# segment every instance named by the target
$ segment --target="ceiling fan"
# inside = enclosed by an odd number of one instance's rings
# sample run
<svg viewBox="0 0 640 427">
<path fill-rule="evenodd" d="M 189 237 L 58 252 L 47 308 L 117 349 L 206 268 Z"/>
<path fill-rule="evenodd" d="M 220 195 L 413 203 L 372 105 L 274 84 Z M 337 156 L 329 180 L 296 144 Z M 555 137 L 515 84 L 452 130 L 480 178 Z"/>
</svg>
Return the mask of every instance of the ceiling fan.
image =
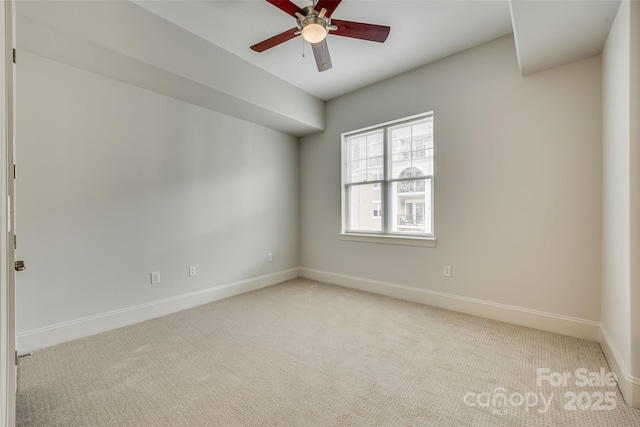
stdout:
<svg viewBox="0 0 640 427">
<path fill-rule="evenodd" d="M 257 52 L 262 52 L 300 35 L 311 44 L 318 69 L 321 72 L 333 68 L 327 46 L 326 37 L 329 33 L 341 36 L 383 43 L 388 37 L 390 30 L 389 26 L 379 25 L 332 19 L 331 16 L 342 0 L 320 0 L 309 6 L 301 8 L 289 0 L 266 0 L 270 3 L 297 19 L 297 26 L 252 46 L 251 49 Z"/>
</svg>

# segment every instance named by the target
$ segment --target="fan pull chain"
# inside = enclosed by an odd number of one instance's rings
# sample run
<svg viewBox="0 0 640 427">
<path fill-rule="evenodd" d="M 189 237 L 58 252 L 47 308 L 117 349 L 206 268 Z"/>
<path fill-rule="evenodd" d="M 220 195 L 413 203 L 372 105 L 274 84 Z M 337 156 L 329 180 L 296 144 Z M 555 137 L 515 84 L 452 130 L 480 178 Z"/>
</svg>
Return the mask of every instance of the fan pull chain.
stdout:
<svg viewBox="0 0 640 427">
<path fill-rule="evenodd" d="M 304 39 L 301 38 L 302 44 L 302 57 L 305 58 L 305 46 Z"/>
</svg>

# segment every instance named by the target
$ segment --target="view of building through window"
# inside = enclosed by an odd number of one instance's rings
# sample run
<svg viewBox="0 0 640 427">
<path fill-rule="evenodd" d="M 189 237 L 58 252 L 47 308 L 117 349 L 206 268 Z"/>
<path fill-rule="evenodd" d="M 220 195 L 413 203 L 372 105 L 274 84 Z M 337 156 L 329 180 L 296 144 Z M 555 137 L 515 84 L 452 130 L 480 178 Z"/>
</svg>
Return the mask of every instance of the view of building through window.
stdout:
<svg viewBox="0 0 640 427">
<path fill-rule="evenodd" d="M 413 234 L 433 236 L 432 212 L 433 170 L 433 114 L 427 114 L 373 129 L 343 135 L 343 150 L 344 173 L 343 177 L 344 193 L 343 207 L 346 232 L 378 234 Z"/>
</svg>

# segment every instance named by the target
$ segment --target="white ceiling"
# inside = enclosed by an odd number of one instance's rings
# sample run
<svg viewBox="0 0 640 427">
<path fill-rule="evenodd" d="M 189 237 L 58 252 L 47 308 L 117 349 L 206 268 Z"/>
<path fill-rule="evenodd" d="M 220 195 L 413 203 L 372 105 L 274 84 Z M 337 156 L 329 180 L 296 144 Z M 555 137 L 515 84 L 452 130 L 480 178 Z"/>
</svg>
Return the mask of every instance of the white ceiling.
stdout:
<svg viewBox="0 0 640 427">
<path fill-rule="evenodd" d="M 620 0 L 606 0 L 568 1 L 564 0 L 546 1 L 511 0 L 511 4 L 514 32 L 521 73 L 526 75 L 555 66 L 600 54 L 604 45 L 620 4 Z"/>
<path fill-rule="evenodd" d="M 332 16 L 339 19 L 391 26 L 390 35 L 384 44 L 330 35 L 327 40 L 333 65 L 333 69 L 318 73 L 310 45 L 299 37 L 261 53 L 250 50 L 250 46 L 295 26 L 295 19 L 264 0 L 131 0 L 136 4 L 322 100 L 328 100 L 393 76 L 505 35 L 514 32 L 521 73 L 525 75 L 599 54 L 602 50 L 621 0 L 343 0 Z M 299 8 L 311 4 L 311 0 L 292 0 Z"/>
<path fill-rule="evenodd" d="M 333 14 L 333 18 L 391 26 L 391 31 L 387 41 L 383 44 L 330 35 L 327 40 L 333 64 L 333 69 L 318 73 L 310 44 L 305 44 L 303 57 L 303 43 L 300 36 L 260 54 L 250 50 L 250 46 L 295 26 L 295 19 L 264 0 L 209 0 L 205 1 L 183 0 L 163 0 L 159 1 L 133 0 L 135 3 L 321 99 L 328 100 L 379 81 L 510 33 L 512 26 L 508 0 L 447 0 L 379 1 L 344 0 Z M 300 8 L 311 4 L 310 0 L 293 0 Z"/>
</svg>

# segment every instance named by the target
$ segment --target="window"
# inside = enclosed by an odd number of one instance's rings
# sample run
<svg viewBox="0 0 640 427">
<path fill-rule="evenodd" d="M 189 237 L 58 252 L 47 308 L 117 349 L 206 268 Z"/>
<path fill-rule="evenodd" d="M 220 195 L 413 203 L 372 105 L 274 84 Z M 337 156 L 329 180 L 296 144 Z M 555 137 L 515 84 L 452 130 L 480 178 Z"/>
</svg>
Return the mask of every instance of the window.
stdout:
<svg viewBox="0 0 640 427">
<path fill-rule="evenodd" d="M 380 201 L 374 201 L 373 200 L 372 205 L 373 218 L 381 218 L 382 214 L 382 206 Z"/>
<path fill-rule="evenodd" d="M 349 234 L 387 236 L 433 238 L 433 195 L 434 171 L 433 113 L 429 113 L 361 130 L 343 134 L 343 204 L 343 234 Z"/>
<path fill-rule="evenodd" d="M 383 179 L 383 173 L 374 173 L 373 176 L 373 180 L 376 181 L 382 181 Z M 381 188 L 381 182 L 374 182 L 372 185 L 372 189 L 376 190 L 380 190 Z"/>
</svg>

